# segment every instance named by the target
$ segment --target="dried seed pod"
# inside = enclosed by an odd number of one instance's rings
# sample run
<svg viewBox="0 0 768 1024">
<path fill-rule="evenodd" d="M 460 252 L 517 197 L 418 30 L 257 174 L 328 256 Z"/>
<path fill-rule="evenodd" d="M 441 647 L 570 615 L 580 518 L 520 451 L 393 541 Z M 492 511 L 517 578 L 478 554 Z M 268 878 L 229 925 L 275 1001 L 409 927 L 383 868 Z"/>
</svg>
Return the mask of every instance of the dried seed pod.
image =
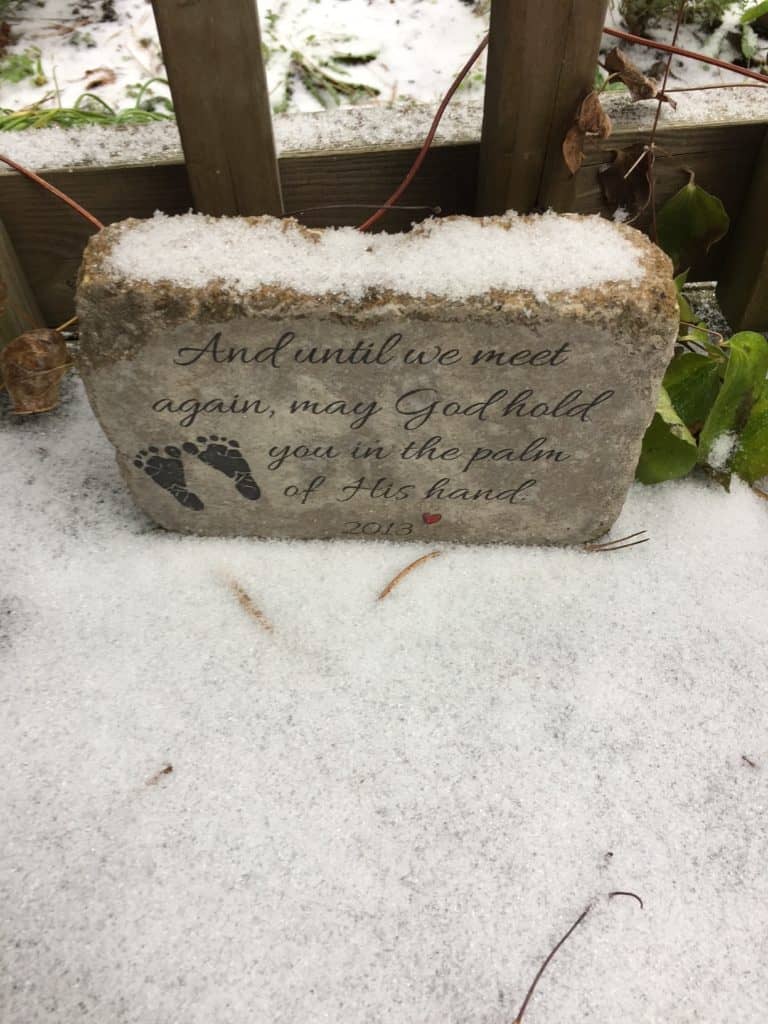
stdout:
<svg viewBox="0 0 768 1024">
<path fill-rule="evenodd" d="M 59 384 L 66 370 L 71 365 L 65 340 L 58 331 L 50 329 L 38 329 L 23 333 L 7 344 L 0 352 L 0 379 L 8 391 L 14 405 L 13 413 L 22 415 L 45 412 L 55 408 L 59 400 Z"/>
</svg>

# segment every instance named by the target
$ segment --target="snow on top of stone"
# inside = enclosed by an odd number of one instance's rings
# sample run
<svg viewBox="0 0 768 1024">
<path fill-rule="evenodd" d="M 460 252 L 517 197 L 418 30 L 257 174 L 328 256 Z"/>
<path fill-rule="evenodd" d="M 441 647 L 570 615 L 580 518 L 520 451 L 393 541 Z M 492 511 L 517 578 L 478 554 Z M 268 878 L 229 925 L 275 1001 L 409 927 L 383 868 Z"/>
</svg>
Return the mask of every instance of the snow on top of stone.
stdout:
<svg viewBox="0 0 768 1024">
<path fill-rule="evenodd" d="M 487 294 L 490 290 L 531 291 L 539 300 L 554 292 L 569 292 L 613 282 L 634 282 L 643 278 L 642 252 L 627 235 L 600 217 L 561 217 L 551 213 L 526 219 L 510 213 L 490 223 L 467 217 L 429 221 L 408 234 L 366 234 L 348 226 L 309 232 L 292 221 L 265 218 L 255 221 L 190 214 L 174 217 L 158 214 L 121 231 L 108 257 L 108 270 L 130 280 L 168 281 L 183 287 L 198 288 L 221 279 L 238 294 L 272 285 L 308 295 L 339 294 L 358 301 L 373 289 L 420 297 L 431 295 L 456 300 Z"/>
</svg>

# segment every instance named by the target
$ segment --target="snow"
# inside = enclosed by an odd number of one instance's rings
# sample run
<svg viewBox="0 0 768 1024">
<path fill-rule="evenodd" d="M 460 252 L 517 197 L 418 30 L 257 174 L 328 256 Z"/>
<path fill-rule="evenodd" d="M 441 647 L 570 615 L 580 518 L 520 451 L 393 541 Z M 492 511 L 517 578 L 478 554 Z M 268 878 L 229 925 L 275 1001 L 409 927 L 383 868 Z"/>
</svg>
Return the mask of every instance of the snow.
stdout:
<svg viewBox="0 0 768 1024">
<path fill-rule="evenodd" d="M 284 77 L 292 51 L 300 51 L 317 67 L 336 53 L 359 55 L 377 54 L 370 63 L 347 66 L 349 82 L 359 82 L 379 90 L 378 102 L 417 100 L 432 102 L 443 94 L 487 29 L 487 18 L 479 17 L 461 0 L 293 0 L 263 0 L 259 5 L 263 43 L 268 49 L 266 68 L 272 105 L 280 106 L 284 95 Z M 78 14 L 72 13 L 72 0 L 45 0 L 22 8 L 12 21 L 17 40 L 8 52 L 22 53 L 34 45 L 42 51 L 42 68 L 49 81 L 39 86 L 30 78 L 14 85 L 3 84 L 0 105 L 18 109 L 54 95 L 57 84 L 62 106 L 72 106 L 94 77 L 91 70 L 106 67 L 115 73 L 115 81 L 90 91 L 115 108 L 132 107 L 135 97 L 127 91 L 165 73 L 152 8 L 146 0 L 116 0 L 114 7 L 118 21 L 101 21 L 101 2 L 80 0 Z M 298 80 L 288 109 L 306 111 L 322 110 L 322 105 Z M 169 96 L 168 87 L 154 82 L 150 96 Z M 435 47 L 435 33 L 439 31 L 440 46 Z"/>
<path fill-rule="evenodd" d="M 348 227 L 309 232 L 294 222 L 265 217 L 251 222 L 240 218 L 214 218 L 192 213 L 174 217 L 161 214 L 120 228 L 106 261 L 107 271 L 127 281 L 169 282 L 196 289 L 219 279 L 239 294 L 272 285 L 307 295 L 343 294 L 357 301 L 372 292 L 388 291 L 419 297 L 434 295 L 454 300 L 487 294 L 494 289 L 530 291 L 543 300 L 552 291 L 574 291 L 614 281 L 640 281 L 642 274 L 641 250 L 631 237 L 600 217 L 561 217 L 551 213 L 526 219 L 510 212 L 494 223 L 463 216 L 429 221 L 406 233 L 369 235 Z"/>
<path fill-rule="evenodd" d="M 1 140 L 2 152 L 16 161 L 39 171 L 93 165 L 103 167 L 184 162 L 176 122 L 161 121 L 145 125 L 100 126 L 95 125 L 66 129 L 57 126 L 4 134 Z M 278 156 L 295 156 L 342 151 L 349 153 L 372 149 L 420 149 L 434 115 L 434 107 L 410 103 L 401 108 L 347 107 L 321 113 L 276 115 L 272 120 Z M 450 105 L 435 136 L 438 146 L 478 142 L 482 118 L 482 103 L 461 102 Z M 0 165 L 0 173 L 14 173 L 4 165 Z"/>
<path fill-rule="evenodd" d="M 733 432 L 724 432 L 715 438 L 710 447 L 707 461 L 709 466 L 716 471 L 725 471 L 729 464 L 739 439 L 737 434 Z"/>
<path fill-rule="evenodd" d="M 380 48 L 379 57 L 370 64 L 350 66 L 352 78 L 382 89 L 379 98 L 357 106 L 332 106 L 326 110 L 299 84 L 287 110 L 272 117 L 279 156 L 420 147 L 428 131 L 436 104 L 486 27 L 486 19 L 475 14 L 460 0 L 397 0 L 393 4 L 363 0 L 324 0 L 323 4 L 289 0 L 281 5 L 260 6 L 266 39 L 273 32 L 268 16 L 279 8 L 278 31 L 289 40 L 313 39 L 311 46 L 333 52 L 343 35 L 343 47 L 358 53 Z M 139 0 L 117 0 L 115 7 L 120 22 L 89 23 L 88 30 L 97 42 L 96 49 L 73 47 L 54 25 L 76 29 L 74 19 L 62 23 L 66 0 L 46 0 L 44 8 L 21 8 L 28 15 L 18 21 L 18 40 L 9 52 L 20 52 L 36 43 L 56 66 L 62 104 L 73 103 L 84 88 L 95 66 L 116 69 L 117 82 L 94 88 L 93 93 L 118 108 L 133 103 L 124 91 L 164 72 L 150 7 Z M 111 127 L 93 125 L 67 130 L 55 127 L 3 134 L 2 151 L 24 165 L 43 171 L 90 165 L 107 166 L 184 162 L 176 123 L 163 121 L 147 125 Z M 768 121 L 768 89 L 735 74 L 675 56 L 668 88 L 675 90 L 704 85 L 728 84 L 729 88 L 672 93 L 677 106 L 661 104 L 660 125 L 695 125 Z M 470 144 L 479 142 L 483 112 L 481 83 L 473 78 L 473 85 L 461 89 L 447 109 L 436 139 L 438 145 Z M 600 97 L 617 131 L 650 128 L 656 115 L 657 101 L 632 102 L 627 92 L 606 91 Z M 740 11 L 734 9 L 710 38 L 688 24 L 681 29 L 680 45 L 728 59 L 738 56 L 730 40 Z M 47 91 L 26 81 L 13 85 L 3 82 L 0 103 L 18 107 L 41 98 Z M 648 48 L 621 45 L 630 58 L 648 73 L 662 54 Z M 274 94 L 286 55 L 274 46 L 268 67 Z M 669 40 L 672 31 L 663 25 L 653 31 L 660 40 Z M 169 91 L 157 82 L 151 88 L 155 100 Z M 619 40 L 604 35 L 603 50 L 616 46 Z M 617 13 L 609 11 L 608 25 L 621 26 Z M 440 48 L 433 46 L 436 31 L 440 32 Z M 137 46 L 144 63 L 136 65 Z M 474 76 L 484 76 L 481 61 Z M 99 15 L 91 3 L 91 18 Z M 1 165 L 0 173 L 14 173 Z"/>
<path fill-rule="evenodd" d="M 422 141 L 436 104 L 487 28 L 487 14 L 476 14 L 471 5 L 458 0 L 283 0 L 260 4 L 263 38 L 268 50 L 267 76 L 274 109 L 283 110 L 285 71 L 292 51 L 299 50 L 319 69 L 336 53 L 377 54 L 370 63 L 348 65 L 348 80 L 380 90 L 361 107 L 333 107 L 314 119 L 294 115 L 322 110 L 322 104 L 298 80 L 285 110 L 275 117 L 278 146 L 284 151 L 398 145 L 401 129 L 410 145 Z M 72 106 L 86 90 L 118 110 L 134 105 L 137 88 L 165 73 L 151 6 L 144 0 L 114 0 L 117 21 L 101 21 L 103 5 L 95 0 L 80 0 L 75 14 L 70 0 L 42 0 L 22 6 L 13 18 L 14 42 L 8 52 L 14 55 L 39 47 L 46 83 L 37 86 L 31 77 L 18 83 L 0 82 L 0 106 L 16 109 L 35 104 Z M 661 119 L 669 123 L 768 120 L 768 89 L 757 87 L 742 88 L 744 77 L 677 56 L 672 61 L 669 89 L 718 84 L 739 84 L 740 88 L 675 94 L 679 109 L 663 104 Z M 681 26 L 679 45 L 731 61 L 739 56 L 736 28 L 742 5 L 736 1 L 721 26 L 708 36 L 694 25 Z M 482 57 L 451 106 L 463 110 L 464 134 L 477 140 L 480 134 L 484 63 Z M 630 103 L 626 93 L 607 92 L 603 98 L 611 116 L 638 126 L 651 123 L 657 105 L 653 102 Z M 45 149 L 57 137 L 46 129 L 26 161 L 38 167 L 68 166 L 66 144 L 46 158 Z M 625 52 L 642 70 L 659 74 L 652 66 L 664 55 L 649 48 L 621 44 Z M 167 86 L 155 80 L 143 98 L 159 103 L 170 95 Z M 146 139 L 173 140 L 179 155 L 176 131 L 163 125 Z M 650 30 L 660 41 L 670 41 L 673 27 L 664 23 Z M 623 27 L 616 7 L 608 10 L 607 26 Z M 89 89 L 88 85 L 104 79 L 103 68 L 114 73 L 115 79 Z M 619 44 L 618 39 L 603 36 L 603 51 Z"/>
<path fill-rule="evenodd" d="M 676 44 L 680 48 L 733 63 L 742 57 L 740 46 L 740 18 L 746 6 L 753 6 L 750 0 L 734 0 L 724 12 L 721 24 L 709 33 L 695 23 L 683 23 L 679 29 Z M 743 76 L 711 65 L 673 55 L 668 88 L 696 86 L 747 81 Z M 668 59 L 668 54 L 643 46 L 630 44 L 613 36 L 603 35 L 601 48 L 603 52 L 618 45 L 629 59 L 648 75 L 656 61 Z M 660 21 L 657 25 L 649 22 L 647 33 L 649 39 L 670 44 L 674 33 L 674 19 Z M 608 8 L 605 26 L 626 31 L 627 27 L 622 21 L 617 4 L 611 3 Z M 759 53 L 753 61 L 753 67 L 759 71 L 760 55 L 764 59 L 768 44 L 765 40 L 760 40 Z M 649 77 L 663 78 L 663 69 L 661 74 L 655 73 Z"/>
<path fill-rule="evenodd" d="M 54 127 L 4 133 L 0 141 L 1 151 L 18 162 L 41 172 L 82 166 L 117 167 L 147 164 L 183 163 L 181 144 L 176 122 L 161 121 L 146 125 L 126 126 L 91 125 L 68 129 Z M 394 107 L 357 106 L 337 108 L 319 113 L 293 113 L 274 115 L 273 125 L 277 154 L 282 157 L 375 150 L 419 149 L 434 117 L 434 105 L 412 103 Z M 663 103 L 659 124 L 695 125 L 768 121 L 768 88 L 741 88 L 676 94 L 677 109 Z M 436 135 L 436 145 L 463 145 L 479 143 L 483 113 L 481 101 L 460 99 L 450 103 Z M 606 93 L 601 100 L 614 123 L 614 131 L 651 128 L 657 104 L 654 100 L 633 103 L 626 93 Z M 0 174 L 15 172 L 0 164 Z"/>
<path fill-rule="evenodd" d="M 725 1020 L 762 1024 L 768 999 L 768 851 L 765 628 L 768 505 L 737 482 L 730 493 L 699 480 L 632 490 L 614 536 L 647 529 L 651 542 L 609 555 L 557 549 L 447 547 L 378 603 L 375 596 L 402 567 L 431 549 L 413 545 L 194 539 L 156 531 L 132 506 L 76 379 L 69 380 L 61 409 L 37 419 L 0 418 L 3 577 L 0 620 L 4 837 L 0 876 L 5 963 L 0 1000 L 3 1024 L 72 1024 L 85 1018 L 122 1024 L 328 1021 L 334 1024 L 510 1024 L 543 957 L 589 903 L 594 909 L 549 966 L 527 1012 L 526 1023 L 683 1024 Z M 269 633 L 245 613 L 229 585 L 236 580 L 274 627 Z M 614 889 L 637 892 L 646 909 L 629 898 L 606 898 Z"/>
</svg>

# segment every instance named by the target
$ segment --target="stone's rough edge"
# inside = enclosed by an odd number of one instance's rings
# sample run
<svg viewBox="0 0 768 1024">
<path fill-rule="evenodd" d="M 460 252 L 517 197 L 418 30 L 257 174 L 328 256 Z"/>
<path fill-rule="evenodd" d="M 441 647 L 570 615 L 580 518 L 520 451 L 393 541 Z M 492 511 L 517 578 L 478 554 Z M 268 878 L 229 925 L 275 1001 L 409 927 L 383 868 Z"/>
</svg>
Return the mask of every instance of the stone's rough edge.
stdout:
<svg viewBox="0 0 768 1024">
<path fill-rule="evenodd" d="M 669 349 L 678 321 L 677 300 L 670 259 L 637 230 L 620 224 L 612 225 L 640 250 L 643 276 L 639 282 L 617 282 L 573 292 L 552 292 L 546 301 L 539 301 L 531 292 L 494 292 L 457 301 L 380 292 L 359 301 L 333 294 L 311 295 L 273 286 L 237 295 L 219 281 L 200 289 L 164 282 L 146 283 L 103 272 L 111 248 L 123 232 L 142 222 L 132 219 L 108 227 L 89 240 L 79 272 L 76 307 L 82 323 L 81 364 L 86 373 L 121 358 L 129 359 L 146 343 L 145 335 L 139 325 L 148 317 L 159 317 L 171 328 L 187 323 L 218 323 L 234 319 L 285 320 L 311 317 L 369 326 L 392 317 L 433 320 L 446 323 L 465 319 L 490 323 L 517 322 L 543 325 L 554 316 L 572 318 L 617 332 L 617 345 L 623 337 L 632 343 L 631 321 L 636 317 L 645 329 L 643 343 L 647 349 Z M 114 335 L 114 313 L 117 306 L 122 332 Z M 606 306 L 604 288 L 610 287 L 611 304 Z"/>
<path fill-rule="evenodd" d="M 564 309 L 584 315 L 590 302 L 598 299 L 604 287 L 609 287 L 621 303 L 647 310 L 649 296 L 642 296 L 643 288 L 650 278 L 668 278 L 668 286 L 658 298 L 668 298 L 675 309 L 677 305 L 670 259 L 642 233 L 623 224 L 608 222 L 617 233 L 624 236 L 640 253 L 643 276 L 640 281 L 611 281 L 602 286 L 571 291 L 552 291 L 546 302 L 541 302 L 528 290 L 505 291 L 494 289 L 482 295 L 467 295 L 457 302 L 440 296 L 418 297 L 390 291 L 378 291 L 361 300 L 335 293 L 313 294 L 271 285 L 257 290 L 237 292 L 220 279 L 214 279 L 205 287 L 193 287 L 170 281 L 145 282 L 139 279 L 131 280 L 108 266 L 109 254 L 122 234 L 145 222 L 132 218 L 110 225 L 90 238 L 84 253 L 78 279 L 78 300 L 92 288 L 94 278 L 100 278 L 106 293 L 127 287 L 151 301 L 155 310 L 163 309 L 170 323 L 242 316 L 269 315 L 281 318 L 287 315 L 333 315 L 368 319 L 394 315 L 416 315 L 425 308 L 429 314 L 436 306 L 449 312 L 443 319 L 452 319 L 454 314 L 463 318 L 501 312 L 527 315 L 556 305 L 559 313 Z M 294 227 L 309 239 L 319 237 L 326 229 L 309 229 L 288 218 L 281 223 Z M 441 218 L 441 223 L 467 220 L 494 223 L 497 218 L 471 218 L 463 215 Z M 590 220 L 594 218 L 577 214 L 562 214 L 564 220 Z M 254 225 L 268 218 L 250 217 L 242 219 Z M 520 222 L 534 221 L 537 215 L 519 217 Z M 424 227 L 418 224 L 413 231 L 415 237 Z"/>
</svg>

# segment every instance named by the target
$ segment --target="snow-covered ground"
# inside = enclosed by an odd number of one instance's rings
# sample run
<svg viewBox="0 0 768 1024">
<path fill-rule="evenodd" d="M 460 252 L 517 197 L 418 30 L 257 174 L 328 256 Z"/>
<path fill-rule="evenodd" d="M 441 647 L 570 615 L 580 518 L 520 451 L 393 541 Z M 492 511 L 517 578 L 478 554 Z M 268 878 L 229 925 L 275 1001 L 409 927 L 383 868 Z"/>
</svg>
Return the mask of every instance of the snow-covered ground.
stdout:
<svg viewBox="0 0 768 1024">
<path fill-rule="evenodd" d="M 259 4 L 269 87 L 274 111 L 315 111 L 334 103 L 362 102 L 385 105 L 408 100 L 435 104 L 488 27 L 488 4 L 446 0 L 263 0 Z M 0 77 L 0 107 L 18 109 L 35 104 L 72 106 L 85 91 L 118 109 L 132 106 L 142 85 L 165 73 L 151 5 L 147 0 L 27 0 L 12 15 L 13 40 L 8 55 L 30 54 L 41 62 L 36 72 L 15 83 Z M 690 24 L 682 27 L 679 44 L 729 61 L 741 57 L 739 16 L 749 0 L 734 0 L 721 26 L 709 34 Z M 740 81 L 737 77 L 709 66 L 674 58 L 670 88 Z M 364 91 L 352 95 L 332 94 L 316 85 L 323 72 Z M 462 90 L 462 96 L 482 96 L 485 59 L 481 59 Z M 643 47 L 628 47 L 628 55 L 648 72 L 660 55 Z M 143 100 L 168 98 L 168 87 L 155 81 L 143 95 Z M 665 24 L 651 30 L 657 39 L 670 42 L 673 26 Z M 768 41 L 752 35 L 757 59 L 768 49 Z M 614 4 L 608 15 L 609 26 L 624 27 Z M 605 36 L 605 49 L 618 42 Z"/>
<path fill-rule="evenodd" d="M 314 0 L 263 0 L 259 5 L 272 106 L 281 109 L 285 102 L 285 78 L 292 53 L 301 53 L 312 67 L 319 69 L 323 63 L 341 55 L 342 63 L 324 68 L 336 77 L 377 90 L 378 96 L 369 96 L 367 101 L 388 103 L 408 99 L 432 101 L 441 96 L 487 29 L 487 19 L 460 0 Z M 93 88 L 93 93 L 115 108 L 131 106 L 138 85 L 165 73 L 151 4 L 144 0 L 118 0 L 112 5 L 117 21 L 102 20 L 102 3 L 95 0 L 79 0 L 77 16 L 71 13 L 72 0 L 47 0 L 22 8 L 13 24 L 18 39 L 8 52 L 23 52 L 34 46 L 40 49 L 47 82 L 37 86 L 31 77 L 15 84 L 0 81 L 0 107 L 20 108 L 55 94 L 54 71 L 63 106 L 72 105 L 91 80 L 105 78 L 94 69 L 112 71 L 114 79 Z M 322 110 L 322 105 L 294 75 L 288 105 L 291 110 Z M 168 95 L 168 89 L 156 82 L 151 91 L 154 96 Z M 372 58 L 368 63 L 343 63 L 344 58 Z"/>
<path fill-rule="evenodd" d="M 768 754 L 765 628 L 768 506 L 738 482 L 730 495 L 700 480 L 632 490 L 614 536 L 647 529 L 651 542 L 610 555 L 577 550 L 449 547 L 410 574 L 383 602 L 375 599 L 389 579 L 427 548 L 395 544 L 298 543 L 197 539 L 160 533 L 134 510 L 76 378 L 68 380 L 61 408 L 36 420 L 12 418 L 0 397 L 0 492 L 3 504 L 0 603 L 4 836 L 0 872 L 4 961 L 0 1006 L 2 1024 L 69 1024 L 86 1019 L 112 1024 L 295 1024 L 309 1020 L 340 1024 L 510 1024 L 541 960 L 588 903 L 593 909 L 550 966 L 526 1013 L 525 1024 L 689 1024 L 718 1021 L 763 1024 L 768 1003 Z M 260 609 L 272 629 L 245 613 L 237 587 Z"/>
</svg>

